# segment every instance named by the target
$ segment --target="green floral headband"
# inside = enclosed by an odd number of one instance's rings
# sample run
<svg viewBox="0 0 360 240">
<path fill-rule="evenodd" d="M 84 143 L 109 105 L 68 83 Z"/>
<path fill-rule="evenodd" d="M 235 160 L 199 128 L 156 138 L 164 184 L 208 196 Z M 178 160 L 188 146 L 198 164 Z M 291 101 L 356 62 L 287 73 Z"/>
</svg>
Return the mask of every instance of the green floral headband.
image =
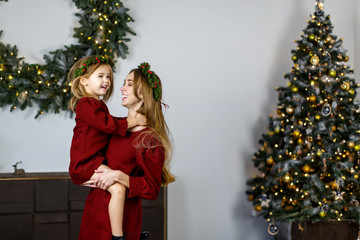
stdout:
<svg viewBox="0 0 360 240">
<path fill-rule="evenodd" d="M 148 63 L 144 62 L 145 63 L 141 63 L 138 67 L 141 72 L 147 77 L 148 81 L 153 90 L 153 95 L 155 100 L 158 101 L 160 100 L 161 96 L 161 87 L 158 85 L 160 81 L 156 75 L 155 72 L 151 71 L 150 70 L 150 66 Z"/>
<path fill-rule="evenodd" d="M 110 57 L 106 56 L 94 56 L 96 57 L 91 57 L 84 61 L 83 66 L 74 70 L 74 78 L 76 78 L 80 76 L 84 73 L 85 73 L 87 69 L 88 69 L 90 65 L 98 63 L 106 63 L 113 67 L 113 63 Z"/>
</svg>

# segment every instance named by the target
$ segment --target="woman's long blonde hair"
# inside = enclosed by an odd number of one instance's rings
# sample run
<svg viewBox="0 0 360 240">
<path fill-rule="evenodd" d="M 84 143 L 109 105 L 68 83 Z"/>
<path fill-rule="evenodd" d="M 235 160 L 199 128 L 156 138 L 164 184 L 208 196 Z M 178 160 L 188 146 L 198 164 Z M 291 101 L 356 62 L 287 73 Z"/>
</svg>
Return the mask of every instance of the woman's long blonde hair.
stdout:
<svg viewBox="0 0 360 240">
<path fill-rule="evenodd" d="M 109 65 L 111 69 L 111 67 L 109 64 L 105 63 L 97 63 L 89 65 L 88 69 L 81 75 L 75 78 L 75 70 L 82 67 L 85 61 L 90 58 L 94 58 L 97 56 L 90 56 L 83 58 L 75 63 L 70 70 L 67 77 L 67 83 L 70 84 L 71 82 L 71 90 L 72 96 L 68 104 L 69 108 L 73 111 L 75 111 L 78 102 L 81 98 L 86 97 L 95 97 L 90 95 L 85 91 L 85 90 L 84 86 L 80 83 L 80 79 L 83 77 L 88 78 L 102 65 Z M 108 90 L 101 100 L 106 101 L 109 99 L 113 92 L 113 73 L 111 70 L 110 81 L 110 85 Z"/>
<path fill-rule="evenodd" d="M 137 112 L 142 114 L 147 118 L 148 125 L 151 130 L 139 135 L 139 138 L 142 146 L 149 147 L 155 147 L 153 146 L 149 146 L 147 139 L 155 136 L 162 145 L 164 149 L 165 159 L 162 171 L 162 177 L 161 181 L 162 185 L 166 185 L 170 183 L 175 181 L 175 177 L 170 173 L 169 168 L 170 162 L 172 155 L 172 145 L 169 136 L 170 132 L 164 118 L 161 105 L 161 98 L 157 101 L 154 99 L 153 90 L 149 84 L 147 79 L 143 73 L 137 68 L 130 71 L 130 73 L 134 73 L 133 86 L 134 93 L 137 98 L 139 98 L 139 92 L 143 99 L 143 104 Z M 157 84 L 162 91 L 162 86 L 160 78 L 157 76 L 159 81 Z"/>
</svg>

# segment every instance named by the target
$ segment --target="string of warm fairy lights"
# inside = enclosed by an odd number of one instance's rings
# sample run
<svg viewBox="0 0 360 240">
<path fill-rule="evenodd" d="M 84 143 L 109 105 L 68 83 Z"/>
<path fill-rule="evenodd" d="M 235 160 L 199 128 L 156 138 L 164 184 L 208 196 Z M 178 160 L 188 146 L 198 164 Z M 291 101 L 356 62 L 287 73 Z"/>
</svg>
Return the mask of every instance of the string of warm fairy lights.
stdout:
<svg viewBox="0 0 360 240">
<path fill-rule="evenodd" d="M 125 59 L 128 52 L 128 48 L 127 44 L 130 40 L 128 34 L 135 35 L 135 32 L 127 25 L 135 20 L 128 13 L 129 9 L 125 8 L 123 4 L 120 0 L 107 1 L 83 0 L 72 0 L 80 11 L 74 15 L 79 18 L 79 26 L 74 28 L 74 37 L 79 43 L 69 45 L 51 52 L 43 57 L 45 64 L 29 64 L 25 62 L 23 58 L 19 57 L 16 45 L 5 44 L 0 41 L 0 107 L 10 106 L 10 111 L 17 109 L 23 110 L 36 104 L 39 108 L 35 118 L 46 112 L 51 112 L 58 113 L 61 111 L 68 111 L 67 104 L 70 97 L 70 89 L 71 85 L 66 83 L 66 77 L 69 70 L 75 62 L 85 56 L 92 55 L 107 55 L 114 59 L 120 57 Z M 1 36 L 3 31 L 0 31 L 0 38 Z"/>
</svg>

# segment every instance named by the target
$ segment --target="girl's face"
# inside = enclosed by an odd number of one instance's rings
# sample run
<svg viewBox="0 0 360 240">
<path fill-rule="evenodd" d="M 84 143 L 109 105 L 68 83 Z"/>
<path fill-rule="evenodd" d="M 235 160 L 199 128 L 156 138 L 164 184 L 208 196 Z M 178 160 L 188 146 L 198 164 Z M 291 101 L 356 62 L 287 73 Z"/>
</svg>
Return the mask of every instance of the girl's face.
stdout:
<svg viewBox="0 0 360 240">
<path fill-rule="evenodd" d="M 104 64 L 100 66 L 87 78 L 83 77 L 80 79 L 81 84 L 84 85 L 85 90 L 89 95 L 94 97 L 98 99 L 102 96 L 106 94 L 111 84 L 111 72 L 112 70 L 110 66 L 106 64 Z"/>
<path fill-rule="evenodd" d="M 130 109 L 132 108 L 136 110 L 141 107 L 141 106 L 143 102 L 141 94 L 139 94 L 137 95 L 141 98 L 140 99 L 135 96 L 133 86 L 134 77 L 134 73 L 132 71 L 126 78 L 124 81 L 124 83 L 120 90 L 121 90 L 122 96 L 122 105 L 127 108 Z"/>
</svg>

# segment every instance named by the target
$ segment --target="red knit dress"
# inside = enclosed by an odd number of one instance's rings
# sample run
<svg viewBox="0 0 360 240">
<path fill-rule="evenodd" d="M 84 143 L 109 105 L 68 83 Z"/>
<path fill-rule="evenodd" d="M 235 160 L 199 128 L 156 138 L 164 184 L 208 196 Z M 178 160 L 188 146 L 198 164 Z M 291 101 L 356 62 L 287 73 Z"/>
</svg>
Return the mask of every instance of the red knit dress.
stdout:
<svg viewBox="0 0 360 240">
<path fill-rule="evenodd" d="M 76 126 L 74 127 L 71 147 L 70 152 L 70 161 L 69 172 L 72 180 L 75 184 L 80 185 L 90 179 L 96 169 L 102 164 L 105 159 L 105 151 L 111 135 L 109 134 L 115 134 L 124 135 L 127 131 L 127 122 L 125 118 L 116 118 L 110 115 L 107 106 L 103 101 L 88 97 L 83 97 L 78 102 L 76 108 Z"/>
<path fill-rule="evenodd" d="M 157 199 L 161 183 L 161 178 L 162 168 L 164 161 L 164 149 L 159 146 L 151 148 L 142 148 L 136 147 L 137 136 L 147 129 L 137 132 L 127 132 L 125 137 L 113 135 L 108 146 L 106 153 L 107 164 L 110 168 L 120 170 L 129 175 L 130 179 L 129 184 L 130 184 L 125 202 L 124 213 L 124 222 L 123 229 L 127 240 L 139 240 L 142 220 L 142 213 L 141 198 L 152 200 Z M 91 189 L 86 201 L 82 219 L 79 240 L 99 239 L 104 240 L 111 240 L 111 230 L 108 212 L 108 205 L 110 198 L 110 194 L 106 191 L 99 189 Z"/>
</svg>

